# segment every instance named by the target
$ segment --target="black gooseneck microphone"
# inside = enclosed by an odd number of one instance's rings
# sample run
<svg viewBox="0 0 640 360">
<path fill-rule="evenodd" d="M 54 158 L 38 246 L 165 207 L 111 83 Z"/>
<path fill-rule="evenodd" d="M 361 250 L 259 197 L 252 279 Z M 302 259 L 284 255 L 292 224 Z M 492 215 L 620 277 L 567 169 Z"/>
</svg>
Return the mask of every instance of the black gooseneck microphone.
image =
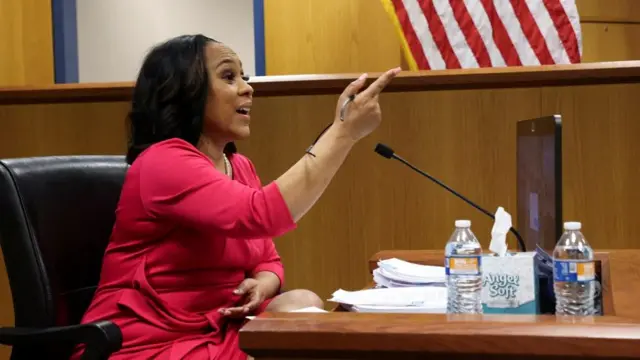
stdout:
<svg viewBox="0 0 640 360">
<path fill-rule="evenodd" d="M 393 158 L 401 162 L 420 174 L 428 178 L 453 194 L 486 215 L 495 220 L 495 215 L 482 208 L 437 179 L 425 172 L 419 169 L 410 163 L 394 153 L 393 149 L 383 144 L 378 143 L 375 148 L 375 152 L 387 159 Z M 517 239 L 520 250 L 524 252 L 526 248 L 525 244 L 521 236 L 515 228 L 511 227 L 510 230 Z"/>
</svg>

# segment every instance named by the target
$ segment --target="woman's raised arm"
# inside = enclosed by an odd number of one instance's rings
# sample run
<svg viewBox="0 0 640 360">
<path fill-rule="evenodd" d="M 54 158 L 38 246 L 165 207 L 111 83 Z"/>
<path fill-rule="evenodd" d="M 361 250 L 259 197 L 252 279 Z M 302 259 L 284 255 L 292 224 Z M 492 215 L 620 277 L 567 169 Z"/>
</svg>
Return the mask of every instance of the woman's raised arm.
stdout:
<svg viewBox="0 0 640 360">
<path fill-rule="evenodd" d="M 315 156 L 306 155 L 275 181 L 279 188 L 293 218 L 297 222 L 315 203 L 324 191 L 342 164 L 355 143 L 372 132 L 381 123 L 381 113 L 378 98 L 379 94 L 390 81 L 399 73 L 401 69 L 397 68 L 386 72 L 362 92 L 358 93 L 363 87 L 366 80 L 366 75 L 361 76 L 347 87 L 340 97 L 336 111 L 336 116 L 332 125 L 313 147 L 312 151 Z M 343 121 L 340 117 L 341 105 L 350 97 L 354 98 L 347 106 L 347 111 Z"/>
</svg>

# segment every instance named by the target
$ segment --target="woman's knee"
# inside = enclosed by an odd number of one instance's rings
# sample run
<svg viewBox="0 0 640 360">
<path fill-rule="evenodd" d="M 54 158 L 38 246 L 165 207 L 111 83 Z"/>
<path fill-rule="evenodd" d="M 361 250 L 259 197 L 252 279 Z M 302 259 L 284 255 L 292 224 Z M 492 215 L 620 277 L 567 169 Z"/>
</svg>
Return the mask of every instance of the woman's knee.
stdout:
<svg viewBox="0 0 640 360">
<path fill-rule="evenodd" d="M 322 300 L 318 295 L 311 291 L 306 289 L 295 289 L 288 292 L 291 298 L 291 302 L 297 305 L 301 308 L 308 307 L 316 307 L 321 308 L 324 306 L 324 302 Z"/>
<path fill-rule="evenodd" d="M 267 308 L 267 311 L 282 312 L 286 312 L 309 307 L 313 307 L 324 308 L 324 303 L 320 297 L 312 291 L 304 289 L 293 289 L 295 290 L 290 290 L 279 295 L 271 302 Z"/>
</svg>

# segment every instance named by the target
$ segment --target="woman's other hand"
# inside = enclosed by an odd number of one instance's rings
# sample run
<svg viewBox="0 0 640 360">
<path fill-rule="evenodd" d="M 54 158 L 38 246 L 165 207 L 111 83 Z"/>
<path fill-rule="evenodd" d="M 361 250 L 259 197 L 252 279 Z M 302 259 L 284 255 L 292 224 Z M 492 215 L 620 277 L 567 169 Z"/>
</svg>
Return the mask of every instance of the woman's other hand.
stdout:
<svg viewBox="0 0 640 360">
<path fill-rule="evenodd" d="M 363 87 L 367 78 L 367 74 L 364 74 L 347 86 L 339 98 L 337 106 L 335 123 L 346 130 L 349 135 L 354 141 L 358 141 L 369 134 L 378 127 L 381 122 L 381 112 L 379 104 L 379 95 L 384 89 L 396 76 L 401 70 L 399 67 L 388 71 L 375 80 L 371 85 L 361 92 L 359 92 Z M 344 104 L 348 100 L 350 96 L 353 96 L 353 100 L 349 102 L 344 110 L 344 118 L 341 119 Z"/>
<path fill-rule="evenodd" d="M 253 278 L 247 278 L 240 284 L 234 292 L 235 295 L 242 297 L 242 301 L 244 301 L 244 305 L 230 308 L 222 308 L 219 310 L 224 316 L 233 317 L 242 317 L 246 316 L 256 309 L 261 304 L 265 301 L 267 292 L 263 291 L 259 281 Z"/>
</svg>

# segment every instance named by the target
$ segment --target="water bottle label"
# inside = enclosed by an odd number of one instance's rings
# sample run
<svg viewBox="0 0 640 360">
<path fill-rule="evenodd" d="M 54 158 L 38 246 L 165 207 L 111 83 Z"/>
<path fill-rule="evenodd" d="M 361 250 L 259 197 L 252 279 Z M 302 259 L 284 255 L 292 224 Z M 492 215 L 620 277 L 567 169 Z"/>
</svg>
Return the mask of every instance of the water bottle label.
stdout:
<svg viewBox="0 0 640 360">
<path fill-rule="evenodd" d="M 447 256 L 445 259 L 445 265 L 446 275 L 481 275 L 481 256 Z"/>
<path fill-rule="evenodd" d="M 595 280 L 595 265 L 593 261 L 567 260 L 556 260 L 554 262 L 554 280 L 561 282 L 585 282 Z"/>
</svg>

